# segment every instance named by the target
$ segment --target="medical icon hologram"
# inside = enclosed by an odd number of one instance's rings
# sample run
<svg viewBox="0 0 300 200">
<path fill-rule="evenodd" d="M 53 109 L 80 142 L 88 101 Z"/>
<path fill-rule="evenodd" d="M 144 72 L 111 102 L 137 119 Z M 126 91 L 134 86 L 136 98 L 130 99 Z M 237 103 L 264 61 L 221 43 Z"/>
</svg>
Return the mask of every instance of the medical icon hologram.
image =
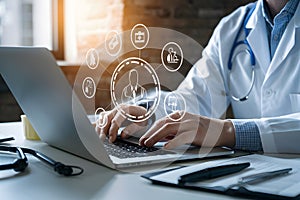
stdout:
<svg viewBox="0 0 300 200">
<path fill-rule="evenodd" d="M 181 120 L 184 116 L 186 112 L 186 102 L 184 98 L 180 93 L 174 91 L 169 93 L 165 96 L 164 103 L 164 110 L 167 117 L 173 121 L 177 121 Z M 174 118 L 172 114 L 177 112 L 180 116 L 178 118 Z"/>
<path fill-rule="evenodd" d="M 145 32 L 144 31 L 142 32 L 143 31 L 138 31 L 136 34 L 135 32 L 134 43 L 145 43 Z"/>
<path fill-rule="evenodd" d="M 137 24 L 132 28 L 131 33 L 131 40 L 132 44 L 135 48 L 140 50 L 145 48 L 147 45 L 149 41 L 150 35 L 148 28 L 143 24 Z"/>
<path fill-rule="evenodd" d="M 96 86 L 94 80 L 90 77 L 86 77 L 83 81 L 82 85 L 82 89 L 83 93 L 84 94 L 86 98 L 90 99 L 93 98 L 96 92 Z"/>
<path fill-rule="evenodd" d="M 160 83 L 157 75 L 155 71 L 151 65 L 144 60 L 140 58 L 134 57 L 129 57 L 121 62 L 114 71 L 113 76 L 112 74 L 110 93 L 111 91 L 111 99 L 114 105 L 123 116 L 128 120 L 134 122 L 141 122 L 148 119 L 156 110 L 159 103 L 160 95 Z M 122 104 L 133 105 L 142 105 L 147 108 L 147 112 L 138 116 L 134 116 L 130 114 L 128 110 L 123 109 Z M 148 94 L 149 92 L 149 88 L 152 92 L 150 98 Z"/>
<path fill-rule="evenodd" d="M 111 56 L 116 56 L 120 53 L 122 46 L 122 41 L 121 36 L 117 31 L 113 30 L 106 34 L 105 41 L 105 48 L 107 53 Z"/>
<path fill-rule="evenodd" d="M 168 42 L 163 48 L 161 52 L 161 60 L 163 65 L 167 70 L 171 72 L 175 72 L 179 70 L 183 63 L 183 52 L 181 48 L 177 43 L 173 42 Z"/>
<path fill-rule="evenodd" d="M 87 66 L 91 69 L 93 69 L 97 68 L 97 67 L 99 63 L 99 56 L 97 50 L 93 48 L 92 48 L 90 49 L 89 49 L 86 55 L 86 62 Z"/>
<path fill-rule="evenodd" d="M 175 51 L 174 50 L 171 46 L 168 50 L 169 54 L 168 52 L 167 58 L 167 62 L 170 64 L 177 64 L 179 60 L 177 56 L 177 52 Z"/>
<path fill-rule="evenodd" d="M 177 111 L 178 103 L 177 97 L 173 96 L 169 96 L 168 99 L 167 106 L 170 107 L 172 112 L 176 112 Z"/>
<path fill-rule="evenodd" d="M 128 80 L 129 78 L 129 83 L 123 90 L 121 100 L 122 98 L 122 103 L 127 103 L 136 105 L 138 104 L 136 104 L 139 99 L 147 99 L 147 93 L 146 89 L 139 84 L 139 75 L 137 70 L 136 69 L 132 69 L 131 71 L 130 69 Z"/>
<path fill-rule="evenodd" d="M 108 119 L 107 114 L 105 110 L 102 108 L 100 107 L 96 109 L 95 114 L 95 123 L 98 128 L 102 128 L 106 126 L 108 122 Z"/>
<path fill-rule="evenodd" d="M 115 109 L 125 120 L 124 126 L 131 123 L 136 123 L 147 124 L 147 128 L 161 116 L 167 116 L 169 121 L 177 122 L 186 116 L 184 112 L 189 110 L 185 105 L 185 99 L 181 96 L 177 94 L 176 86 L 173 81 L 183 79 L 185 75 L 179 70 L 183 62 L 184 55 L 184 63 L 188 67 L 196 61 L 194 55 L 201 55 L 203 48 L 193 39 L 179 32 L 169 29 L 158 27 L 147 27 L 141 24 L 136 24 L 133 29 L 122 32 L 114 31 L 107 31 L 105 39 L 101 44 L 95 44 L 95 49 L 90 49 L 90 52 L 86 54 L 86 58 L 77 73 L 73 88 L 75 96 L 74 97 L 78 96 L 82 103 L 85 110 L 84 114 L 88 114 L 90 119 L 99 130 L 105 127 L 110 123 L 108 118 L 110 111 Z M 79 116 L 83 113 L 78 113 L 78 106 L 72 103 L 72 108 L 74 112 L 74 120 L 80 139 L 94 157 L 99 156 L 99 151 L 91 148 L 90 143 L 87 139 L 86 132 L 81 128 L 82 123 Z M 186 102 L 198 108 L 196 100 L 197 96 L 189 95 Z M 132 110 L 136 105 L 145 108 L 143 113 L 138 115 Z M 185 56 L 177 43 L 181 45 L 183 49 L 188 46 L 193 52 L 187 51 Z M 167 98 L 160 99 L 162 93 L 161 88 L 167 92 L 163 92 L 164 96 L 170 94 Z M 97 54 L 91 55 L 92 51 Z M 175 90 L 175 94 L 171 91 Z"/>
</svg>

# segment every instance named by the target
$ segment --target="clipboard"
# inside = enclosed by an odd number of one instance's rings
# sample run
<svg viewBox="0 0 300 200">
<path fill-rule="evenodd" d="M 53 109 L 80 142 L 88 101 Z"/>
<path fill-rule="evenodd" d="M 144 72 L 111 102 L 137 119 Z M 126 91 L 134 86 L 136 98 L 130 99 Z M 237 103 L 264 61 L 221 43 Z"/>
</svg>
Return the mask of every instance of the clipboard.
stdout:
<svg viewBox="0 0 300 200">
<path fill-rule="evenodd" d="M 253 198 L 278 200 L 285 199 L 300 199 L 300 159 L 287 159 L 277 158 L 255 154 L 244 156 L 231 159 L 220 160 L 203 163 L 185 167 L 175 167 L 170 169 L 157 171 L 141 175 L 141 177 L 150 181 L 154 184 L 196 190 L 212 192 L 243 197 Z M 177 180 L 179 176 L 185 173 L 189 173 L 202 168 L 224 164 L 244 162 L 247 161 L 251 164 L 249 168 L 237 173 L 218 178 L 200 182 L 192 183 L 179 184 Z M 235 184 L 238 179 L 247 175 L 254 174 L 261 172 L 266 172 L 275 169 L 282 169 L 288 167 L 293 168 L 292 173 L 286 176 L 277 177 L 271 180 L 264 181 L 258 184 L 248 186 L 228 187 Z"/>
</svg>

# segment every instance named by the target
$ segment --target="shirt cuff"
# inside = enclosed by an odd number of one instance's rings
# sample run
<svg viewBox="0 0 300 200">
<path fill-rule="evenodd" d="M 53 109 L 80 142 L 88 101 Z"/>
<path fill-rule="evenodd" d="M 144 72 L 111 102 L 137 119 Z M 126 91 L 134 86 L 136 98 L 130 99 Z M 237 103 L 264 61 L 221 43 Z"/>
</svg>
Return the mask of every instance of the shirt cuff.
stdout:
<svg viewBox="0 0 300 200">
<path fill-rule="evenodd" d="M 259 129 L 255 122 L 254 121 L 236 120 L 231 120 L 234 126 L 235 130 L 235 137 L 236 141 L 234 149 L 249 151 L 261 151 L 263 150 L 260 135 Z"/>
</svg>

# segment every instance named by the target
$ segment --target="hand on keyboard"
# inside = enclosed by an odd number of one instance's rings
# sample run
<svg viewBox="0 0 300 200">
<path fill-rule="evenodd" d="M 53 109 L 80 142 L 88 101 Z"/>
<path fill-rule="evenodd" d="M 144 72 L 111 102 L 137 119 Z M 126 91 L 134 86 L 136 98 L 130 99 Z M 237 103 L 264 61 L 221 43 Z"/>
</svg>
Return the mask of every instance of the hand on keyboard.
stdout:
<svg viewBox="0 0 300 200">
<path fill-rule="evenodd" d="M 105 149 L 107 150 L 108 154 L 119 158 L 127 158 L 142 157 L 159 155 L 168 154 L 172 153 L 173 152 L 166 151 L 153 147 L 145 147 L 126 141 L 120 139 L 116 139 L 115 143 L 111 143 L 106 139 L 104 142 Z"/>
<path fill-rule="evenodd" d="M 147 120 L 137 123 L 131 123 L 121 114 L 120 109 L 114 108 L 114 109 L 108 112 L 103 112 L 99 114 L 103 116 L 98 118 L 103 120 L 103 119 L 107 120 L 107 123 L 102 127 L 96 126 L 96 131 L 99 135 L 99 137 L 103 140 L 107 137 L 111 143 L 115 142 L 115 141 L 117 137 L 119 128 L 121 128 L 126 122 L 126 128 L 123 129 L 121 133 L 121 137 L 123 138 L 127 138 L 133 135 L 142 130 L 146 130 L 148 122 Z M 121 106 L 121 108 L 124 112 L 124 110 L 131 115 L 136 116 L 144 115 L 147 111 L 144 107 L 131 105 L 125 105 L 125 104 Z M 102 122 L 99 123 L 102 124 Z"/>
</svg>

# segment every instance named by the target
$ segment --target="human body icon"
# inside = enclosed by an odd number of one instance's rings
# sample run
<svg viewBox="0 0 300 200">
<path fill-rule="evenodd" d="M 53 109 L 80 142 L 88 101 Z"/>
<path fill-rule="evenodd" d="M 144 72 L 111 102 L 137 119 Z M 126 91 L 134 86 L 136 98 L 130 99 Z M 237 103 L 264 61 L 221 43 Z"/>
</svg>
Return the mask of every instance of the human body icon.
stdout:
<svg viewBox="0 0 300 200">
<path fill-rule="evenodd" d="M 163 48 L 161 52 L 161 60 L 163 65 L 167 70 L 171 72 L 175 72 L 179 70 L 183 63 L 183 52 L 181 48 L 177 43 L 173 42 L 168 42 Z"/>
<path fill-rule="evenodd" d="M 129 71 L 129 84 L 123 89 L 122 94 L 122 103 L 125 103 L 136 104 L 138 100 L 142 99 L 147 98 L 147 90 L 139 84 L 139 78 L 137 70 L 133 69 Z"/>
<path fill-rule="evenodd" d="M 92 49 L 89 50 L 86 55 L 86 62 L 87 66 L 91 69 L 95 69 L 98 65 L 99 61 L 99 57 L 97 51 L 97 50 L 92 48 Z"/>
<path fill-rule="evenodd" d="M 94 54 L 91 54 L 89 58 L 89 65 L 94 67 L 96 64 L 96 59 Z"/>
<path fill-rule="evenodd" d="M 169 54 L 167 56 L 167 62 L 171 64 L 177 64 L 179 60 L 177 57 L 177 53 L 172 47 L 168 49 Z"/>
</svg>

